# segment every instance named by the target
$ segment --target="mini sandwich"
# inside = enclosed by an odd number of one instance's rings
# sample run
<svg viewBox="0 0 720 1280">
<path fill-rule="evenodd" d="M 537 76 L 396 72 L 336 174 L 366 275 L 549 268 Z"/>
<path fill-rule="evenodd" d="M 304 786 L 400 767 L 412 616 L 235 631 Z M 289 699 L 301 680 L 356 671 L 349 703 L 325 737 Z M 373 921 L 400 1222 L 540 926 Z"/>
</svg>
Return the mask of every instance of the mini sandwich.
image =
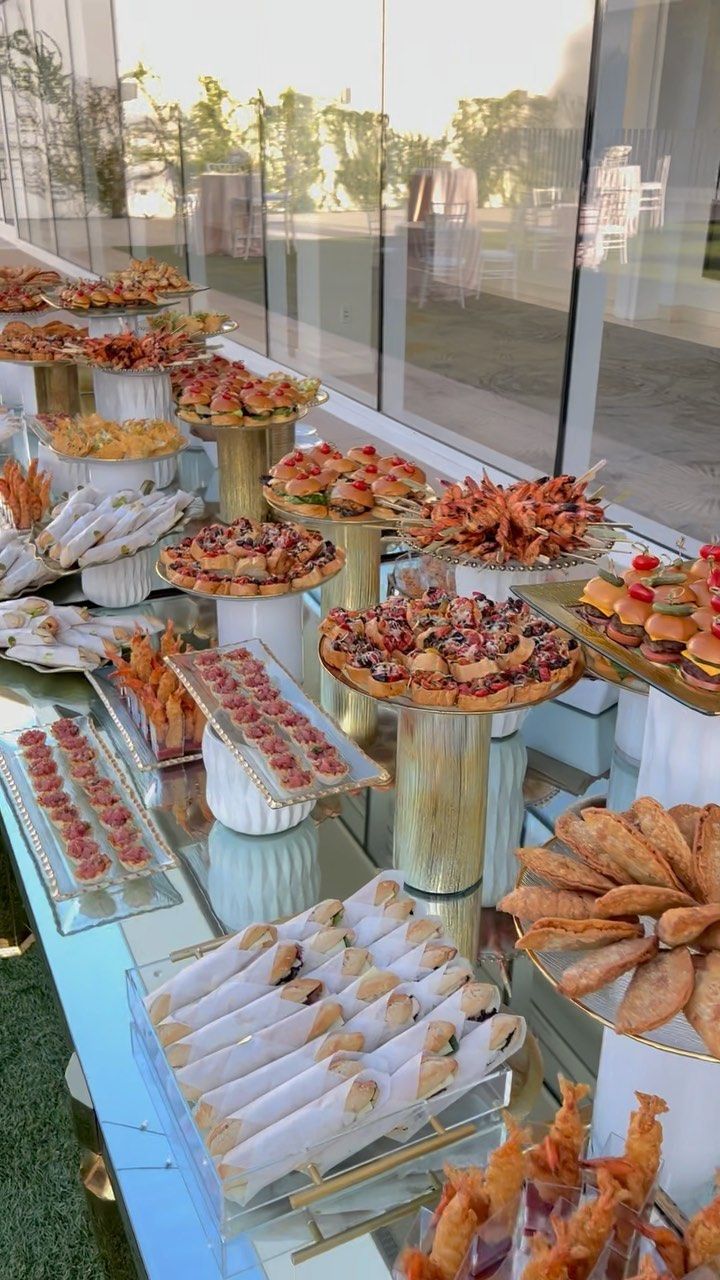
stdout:
<svg viewBox="0 0 720 1280">
<path fill-rule="evenodd" d="M 692 617 L 658 613 L 652 613 L 645 623 L 646 637 L 640 645 L 640 653 L 651 662 L 662 664 L 676 663 L 680 661 L 687 642 L 696 634 L 697 626 Z"/>
<path fill-rule="evenodd" d="M 606 628 L 614 612 L 617 601 L 626 597 L 626 584 L 614 585 L 598 575 L 586 583 L 579 602 L 580 612 L 587 622 L 596 627 Z"/>
<path fill-rule="evenodd" d="M 610 639 L 625 647 L 638 648 L 647 638 L 645 630 L 645 625 L 653 610 L 652 604 L 641 601 L 627 595 L 623 595 L 615 602 L 615 609 L 606 627 L 606 633 Z"/>
<path fill-rule="evenodd" d="M 172 1067 L 179 1068 L 221 1048 L 234 1044 L 269 1025 L 277 1025 L 297 1011 L 300 1006 L 313 1004 L 322 999 L 325 994 L 323 982 L 308 978 L 300 978 L 288 982 L 277 992 L 272 992 L 195 1030 L 171 1045 L 167 1050 L 167 1058 Z"/>
<path fill-rule="evenodd" d="M 299 518 L 323 518 L 327 516 L 328 510 L 326 495 L 326 480 L 318 470 L 318 475 L 302 474 L 285 482 L 284 487 L 284 492 L 279 499 L 283 507 L 296 513 Z"/>
<path fill-rule="evenodd" d="M 349 479 L 337 481 L 330 491 L 328 504 L 331 518 L 336 519 L 360 519 L 370 515 L 375 504 L 375 497 L 371 487 L 366 481 Z"/>
<path fill-rule="evenodd" d="M 680 663 L 680 671 L 683 678 L 694 687 L 714 693 L 720 692 L 720 640 L 710 632 L 701 631 L 693 635 L 682 652 Z"/>
</svg>

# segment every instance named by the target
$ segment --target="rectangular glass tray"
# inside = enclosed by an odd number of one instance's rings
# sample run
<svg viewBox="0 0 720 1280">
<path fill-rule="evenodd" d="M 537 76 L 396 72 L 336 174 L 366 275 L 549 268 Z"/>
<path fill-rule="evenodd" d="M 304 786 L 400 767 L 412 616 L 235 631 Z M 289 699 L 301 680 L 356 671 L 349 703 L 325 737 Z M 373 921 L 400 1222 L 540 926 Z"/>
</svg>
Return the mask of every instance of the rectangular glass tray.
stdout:
<svg viewBox="0 0 720 1280">
<path fill-rule="evenodd" d="M 295 1264 L 414 1212 L 438 1194 L 443 1161 L 461 1154 L 466 1162 L 482 1159 L 501 1139 L 502 1111 L 510 1101 L 512 1070 L 505 1066 L 448 1103 L 451 1093 L 443 1094 L 442 1124 L 432 1114 L 433 1100 L 419 1101 L 398 1111 L 396 1121 L 413 1126 L 412 1140 L 405 1142 L 375 1137 L 366 1147 L 334 1167 L 322 1178 L 312 1171 L 314 1153 L 312 1147 L 303 1153 L 303 1170 L 286 1175 L 266 1187 L 243 1206 L 225 1199 L 215 1165 L 193 1120 L 191 1106 L 184 1098 L 145 1009 L 144 996 L 178 970 L 170 959 L 127 971 L 133 1053 L 160 1115 L 176 1165 L 181 1172 L 223 1276 L 240 1274 L 287 1253 Z M 377 1132 L 377 1121 L 370 1117 L 366 1129 Z"/>
<path fill-rule="evenodd" d="M 105 706 L 115 734 L 122 746 L 129 754 L 136 768 L 142 772 L 157 770 L 187 764 L 202 758 L 200 750 L 162 759 L 158 759 L 141 729 L 135 721 L 125 700 L 111 677 L 113 668 L 109 664 L 93 672 L 86 672 L 86 677 Z"/>
<path fill-rule="evenodd" d="M 40 867 L 51 899 L 60 902 L 149 875 L 177 865 L 174 856 L 160 834 L 148 812 L 139 805 L 134 789 L 119 760 L 98 733 L 92 719 L 84 715 L 73 718 L 89 739 L 97 754 L 97 765 L 100 772 L 111 779 L 121 795 L 122 803 L 130 809 L 141 832 L 142 842 L 153 856 L 147 867 L 133 872 L 124 869 L 118 861 L 82 791 L 68 775 L 63 777 L 64 784 L 84 818 L 92 823 L 94 837 L 102 849 L 114 862 L 105 879 L 95 886 L 83 885 L 76 880 L 57 831 L 37 801 L 17 740 L 23 730 L 0 734 L 0 782 L 14 808 L 27 842 Z M 48 731 L 48 745 L 52 745 L 62 776 L 67 774 L 64 761 Z"/>
<path fill-rule="evenodd" d="M 575 612 L 587 580 L 573 580 L 512 587 L 513 593 L 526 603 L 537 613 L 554 622 L 583 644 L 629 672 L 651 687 L 667 695 L 684 706 L 708 716 L 720 716 L 720 695 L 694 688 L 685 682 L 674 667 L 650 662 L 635 649 L 619 645 L 589 624 Z"/>
<path fill-rule="evenodd" d="M 344 734 L 337 724 L 312 701 L 260 640 L 250 639 L 218 648 L 213 651 L 220 661 L 224 654 L 243 647 L 264 664 L 270 679 L 279 687 L 280 695 L 308 718 L 313 726 L 320 729 L 350 767 L 350 773 L 340 782 L 326 784 L 318 780 L 304 792 L 285 791 L 269 770 L 261 753 L 243 740 L 240 728 L 235 725 L 196 667 L 197 653 L 187 653 L 167 658 L 167 663 L 195 699 L 212 727 L 257 787 L 271 808 L 281 808 L 373 785 L 386 786 L 390 780 L 390 775 Z M 286 739 L 289 749 L 299 750 L 279 725 L 276 730 Z"/>
</svg>

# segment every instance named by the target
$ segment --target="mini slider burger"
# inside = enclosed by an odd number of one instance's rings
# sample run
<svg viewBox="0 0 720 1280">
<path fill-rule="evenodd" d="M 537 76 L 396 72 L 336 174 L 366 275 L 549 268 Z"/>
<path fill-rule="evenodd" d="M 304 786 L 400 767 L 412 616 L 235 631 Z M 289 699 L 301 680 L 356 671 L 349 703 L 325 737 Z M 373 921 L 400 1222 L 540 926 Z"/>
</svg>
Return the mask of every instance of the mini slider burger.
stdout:
<svg viewBox="0 0 720 1280">
<path fill-rule="evenodd" d="M 601 576 L 596 576 L 586 583 L 579 603 L 580 607 L 579 611 L 586 621 L 593 626 L 606 629 L 615 610 L 616 601 L 627 597 L 627 589 L 624 583 L 618 579 L 616 585 Z"/>
<path fill-rule="evenodd" d="M 640 643 L 640 652 L 647 659 L 655 663 L 666 664 L 676 663 L 680 661 L 687 642 L 694 636 L 698 627 L 692 617 L 653 612 L 645 623 L 646 638 Z"/>
<path fill-rule="evenodd" d="M 646 638 L 645 625 L 653 610 L 653 604 L 635 598 L 624 592 L 615 602 L 614 611 L 606 626 L 606 635 L 621 646 L 638 648 Z"/>
<path fill-rule="evenodd" d="M 700 631 L 693 635 L 682 652 L 680 660 L 680 673 L 687 683 L 699 689 L 714 693 L 720 693 L 720 638 L 711 631 Z"/>
<path fill-rule="evenodd" d="M 369 484 L 365 481 L 348 479 L 350 480 L 338 480 L 332 487 L 329 497 L 329 506 L 331 518 L 336 519 L 360 519 L 370 515 L 375 504 L 375 496 Z"/>
<path fill-rule="evenodd" d="M 327 517 L 328 511 L 326 496 L 326 481 L 318 468 L 312 468 L 312 472 L 308 471 L 284 482 L 284 494 L 275 496 L 283 507 L 296 513 L 303 518 L 315 517 L 320 518 Z"/>
</svg>

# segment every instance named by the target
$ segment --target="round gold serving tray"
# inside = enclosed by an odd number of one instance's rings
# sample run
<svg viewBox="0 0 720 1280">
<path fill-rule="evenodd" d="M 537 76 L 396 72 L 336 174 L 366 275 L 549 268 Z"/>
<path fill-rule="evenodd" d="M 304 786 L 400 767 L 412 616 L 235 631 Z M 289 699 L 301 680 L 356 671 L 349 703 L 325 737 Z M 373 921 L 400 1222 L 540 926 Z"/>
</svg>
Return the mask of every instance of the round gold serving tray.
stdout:
<svg viewBox="0 0 720 1280">
<path fill-rule="evenodd" d="M 545 573 L 552 570 L 563 571 L 599 558 L 612 550 L 615 540 L 609 541 L 605 547 L 582 549 L 582 555 L 574 556 L 570 553 L 553 559 L 541 559 L 529 565 L 516 560 L 508 560 L 501 563 L 485 560 L 469 554 L 456 553 L 449 547 L 422 547 L 409 531 L 413 521 L 411 517 L 405 516 L 406 523 L 400 523 L 399 530 L 404 544 L 412 550 L 422 554 L 434 557 L 454 566 L 464 566 L 501 573 L 505 572 L 518 573 Z"/>
<path fill-rule="evenodd" d="M 159 559 L 155 567 L 158 576 L 172 589 L 192 597 L 207 601 L 213 601 L 241 605 L 256 604 L 260 602 L 284 599 L 290 596 L 299 596 L 310 590 L 314 590 L 331 581 L 345 570 L 345 563 L 332 573 L 322 578 L 321 582 L 308 587 L 294 589 L 290 588 L 282 593 L 268 596 L 259 594 L 241 597 L 200 591 L 196 589 L 179 586 L 168 578 L 164 570 L 164 566 Z"/>
<path fill-rule="evenodd" d="M 492 709 L 472 711 L 461 710 L 456 706 L 419 705 L 407 697 L 384 698 L 361 689 L 343 676 L 342 669 L 335 668 L 328 663 L 323 652 L 328 637 L 321 636 L 318 648 L 319 661 L 325 671 L 347 689 L 362 696 L 391 708 L 457 716 L 482 716 L 504 714 L 527 709 L 557 697 L 574 686 L 584 673 L 584 659 L 580 650 L 573 672 L 565 680 L 559 681 L 542 697 L 531 701 L 514 701 L 506 706 Z"/>
<path fill-rule="evenodd" d="M 302 406 L 294 413 L 286 417 L 261 421 L 240 418 L 235 425 L 214 426 L 210 423 L 198 422 L 186 416 L 182 408 L 175 402 L 177 416 L 183 421 L 190 425 L 192 436 L 207 442 L 216 442 L 220 436 L 229 438 L 248 431 L 272 431 L 292 424 L 308 415 L 308 406 Z"/>
<path fill-rule="evenodd" d="M 717 1063 L 718 1059 L 708 1053 L 701 1039 L 681 1012 L 671 1020 L 651 1033 L 626 1037 L 650 1047 L 693 1059 Z M 631 972 L 622 976 L 593 994 L 577 999 L 568 996 L 564 997 L 594 1020 L 613 1030 L 618 1009 L 632 976 Z M 563 974 L 577 960 L 578 952 L 547 951 L 539 952 L 529 950 L 524 952 L 547 981 L 556 989 Z M 543 885 L 543 879 L 522 867 L 516 885 Z M 544 847 L 572 857 L 573 853 L 560 840 L 552 838 Z M 519 939 L 526 933 L 525 924 L 517 917 L 512 917 Z M 647 917 L 640 917 L 648 932 L 654 931 L 655 921 Z"/>
<path fill-rule="evenodd" d="M 319 526 L 326 526 L 332 528 L 345 527 L 349 528 L 396 529 L 400 521 L 406 516 L 406 512 L 393 512 L 389 506 L 384 515 L 355 518 L 340 518 L 309 516 L 300 522 L 312 527 Z M 273 489 L 267 485 L 263 485 L 263 495 L 269 507 L 283 519 L 292 521 L 301 518 L 277 502 Z M 431 497 L 435 496 L 431 490 L 427 490 Z"/>
<path fill-rule="evenodd" d="M 43 297 L 50 308 L 66 312 L 75 317 L 85 317 L 89 319 L 100 319 L 133 318 L 156 314 L 171 304 L 166 300 L 153 304 L 148 303 L 144 307 L 130 304 L 126 307 L 120 306 L 108 306 L 96 305 L 84 308 L 61 303 L 59 299 L 44 294 Z"/>
</svg>

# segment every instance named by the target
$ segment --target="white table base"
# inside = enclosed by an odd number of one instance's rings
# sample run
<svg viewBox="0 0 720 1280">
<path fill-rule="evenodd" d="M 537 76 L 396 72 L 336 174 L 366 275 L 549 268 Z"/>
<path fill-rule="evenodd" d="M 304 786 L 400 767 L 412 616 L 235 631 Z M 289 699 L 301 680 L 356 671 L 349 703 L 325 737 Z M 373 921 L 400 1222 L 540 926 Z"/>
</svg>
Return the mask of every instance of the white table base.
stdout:
<svg viewBox="0 0 720 1280">
<path fill-rule="evenodd" d="M 169 372 L 160 372 L 150 375 L 118 374 L 95 368 L 93 372 L 93 381 L 96 410 L 105 418 L 120 421 L 131 418 L 160 418 L 166 420 L 172 420 L 173 405 Z"/>
<path fill-rule="evenodd" d="M 664 1130 L 662 1184 L 664 1190 L 684 1208 L 707 1191 L 719 1162 L 720 1106 L 720 1063 L 695 1060 L 636 1042 L 605 1029 L 593 1112 L 592 1145 L 594 1154 L 598 1154 L 612 1132 L 624 1136 L 630 1112 L 637 1106 L 634 1090 L 661 1095 L 669 1105 L 669 1113 L 661 1117 Z"/>
<path fill-rule="evenodd" d="M 682 803 L 704 805 L 718 800 L 718 761 L 720 757 L 720 717 L 707 716 L 685 707 L 657 690 L 650 689 L 638 785 L 638 795 L 652 795 L 667 807 Z"/>
<path fill-rule="evenodd" d="M 303 601 L 301 592 L 274 597 L 257 597 L 248 599 L 216 598 L 219 645 L 241 642 L 253 638 L 261 640 L 295 679 L 302 683 L 303 675 Z"/>
</svg>

